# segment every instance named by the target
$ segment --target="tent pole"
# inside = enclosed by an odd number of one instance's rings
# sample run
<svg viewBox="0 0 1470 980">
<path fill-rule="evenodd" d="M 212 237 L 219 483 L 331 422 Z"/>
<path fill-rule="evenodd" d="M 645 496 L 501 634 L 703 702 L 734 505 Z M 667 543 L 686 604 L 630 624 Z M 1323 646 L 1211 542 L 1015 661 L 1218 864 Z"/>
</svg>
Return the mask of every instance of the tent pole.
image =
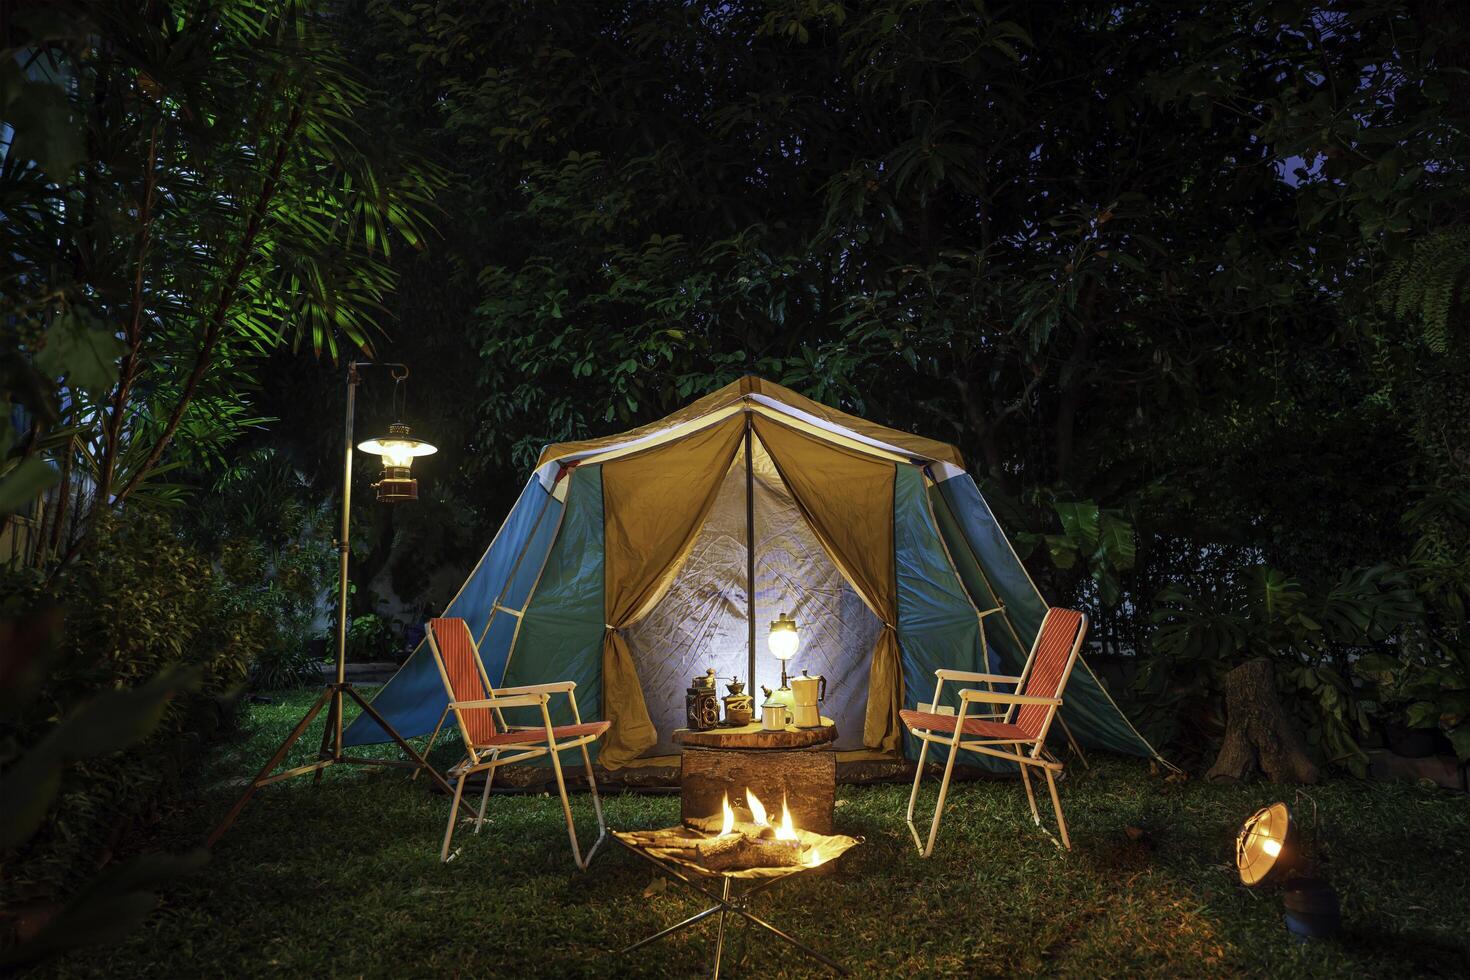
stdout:
<svg viewBox="0 0 1470 980">
<path fill-rule="evenodd" d="M 756 646 L 754 526 L 752 424 L 750 412 L 746 411 L 744 444 L 746 479 L 747 585 L 748 663 L 748 676 L 749 690 L 754 692 L 756 677 Z"/>
</svg>

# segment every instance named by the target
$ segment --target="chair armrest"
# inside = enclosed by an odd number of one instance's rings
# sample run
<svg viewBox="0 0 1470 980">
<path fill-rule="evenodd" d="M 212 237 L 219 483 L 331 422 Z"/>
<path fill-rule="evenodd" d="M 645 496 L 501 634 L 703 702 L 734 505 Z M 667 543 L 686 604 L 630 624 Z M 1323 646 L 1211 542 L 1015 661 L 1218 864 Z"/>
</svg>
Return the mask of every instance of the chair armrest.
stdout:
<svg viewBox="0 0 1470 980">
<path fill-rule="evenodd" d="M 946 681 L 957 681 L 979 683 L 1019 684 L 1020 678 L 1015 676 L 970 672 L 944 668 L 940 668 L 935 671 L 937 678 Z"/>
<path fill-rule="evenodd" d="M 964 689 L 959 692 L 960 697 L 967 702 L 977 702 L 1029 705 L 1055 705 L 1059 706 L 1063 703 L 1061 698 L 1053 698 L 969 689 Z"/>
<path fill-rule="evenodd" d="M 526 694 L 506 697 L 497 697 L 468 701 L 451 701 L 449 705 L 453 709 L 510 708 L 515 707 L 544 705 L 548 700 L 548 694 Z"/>
<path fill-rule="evenodd" d="M 577 682 L 569 681 L 561 681 L 542 684 L 500 688 L 495 689 L 495 697 L 542 693 L 551 694 L 569 692 L 575 688 Z"/>
</svg>

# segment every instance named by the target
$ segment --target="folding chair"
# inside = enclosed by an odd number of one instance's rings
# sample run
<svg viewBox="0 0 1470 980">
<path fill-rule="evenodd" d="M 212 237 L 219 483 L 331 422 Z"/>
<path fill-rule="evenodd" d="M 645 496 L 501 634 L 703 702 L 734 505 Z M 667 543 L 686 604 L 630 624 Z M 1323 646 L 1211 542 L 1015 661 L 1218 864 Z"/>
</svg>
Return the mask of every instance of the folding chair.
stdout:
<svg viewBox="0 0 1470 980">
<path fill-rule="evenodd" d="M 903 709 L 899 714 L 908 730 L 923 742 L 905 820 L 923 859 L 932 853 L 956 759 L 961 748 L 1017 763 L 1036 825 L 1041 822 L 1027 769 L 1034 767 L 1044 771 L 1064 848 L 1071 849 L 1055 780 L 1064 765 L 1044 750 L 1047 733 L 1062 704 L 1062 694 L 1077 659 L 1089 621 L 1081 612 L 1054 607 L 1048 610 L 1023 672 L 1019 677 L 938 668 L 935 694 L 928 711 Z M 922 839 L 913 818 L 929 744 L 950 747 L 927 840 Z M 986 684 L 986 690 L 962 689 L 958 714 L 938 714 L 943 685 L 947 681 Z M 995 684 L 1014 685 L 1015 694 L 993 690 Z M 1000 706 L 1000 711 L 971 710 L 974 705 Z"/>
<path fill-rule="evenodd" d="M 441 849 L 441 861 L 447 861 L 466 780 L 475 773 L 485 773 L 485 784 L 475 824 L 475 834 L 483 824 L 495 768 L 549 754 L 561 799 L 575 864 L 585 871 L 607 833 L 587 746 L 610 728 L 609 721 L 582 723 L 574 695 L 575 682 L 571 681 L 493 690 L 466 622 L 458 618 L 430 619 L 427 637 L 449 699 L 424 754 L 427 758 L 448 714 L 454 713 L 467 755 L 446 774 L 456 781 L 452 805 Z M 600 832 L 585 860 L 581 854 L 558 752 L 573 748 L 580 748 Z M 553 727 L 547 707 L 551 695 L 566 693 L 575 724 Z M 520 707 L 540 707 L 541 723 L 533 725 L 507 725 L 501 710 Z"/>
</svg>

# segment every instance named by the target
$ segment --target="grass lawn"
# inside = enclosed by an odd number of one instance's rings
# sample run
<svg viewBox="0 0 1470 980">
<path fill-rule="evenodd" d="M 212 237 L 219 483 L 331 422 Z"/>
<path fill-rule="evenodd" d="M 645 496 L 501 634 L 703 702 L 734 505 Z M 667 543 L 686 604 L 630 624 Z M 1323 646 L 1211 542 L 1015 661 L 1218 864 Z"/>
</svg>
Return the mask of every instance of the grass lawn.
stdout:
<svg viewBox="0 0 1470 980">
<path fill-rule="evenodd" d="M 755 910 L 863 975 L 1279 976 L 1470 975 L 1470 800 L 1438 791 L 1344 780 L 1302 789 L 1167 783 L 1134 760 L 1094 760 L 1092 770 L 1074 766 L 1061 788 L 1075 849 L 1064 853 L 1031 825 L 1020 785 L 1006 780 L 956 785 L 934 858 L 921 862 L 902 823 L 906 786 L 839 787 L 838 829 L 867 838 L 832 876 L 789 881 L 758 900 Z M 398 771 L 346 767 L 328 772 L 319 788 L 301 778 L 261 790 L 201 873 L 173 884 L 157 914 L 123 947 L 75 952 L 39 972 L 60 977 L 210 976 L 686 976 L 707 971 L 714 926 L 685 931 L 625 958 L 614 951 L 705 907 L 681 887 L 652 888 L 652 868 L 610 845 L 585 874 L 574 870 L 556 797 L 493 796 L 485 833 L 457 833 L 458 858 L 443 866 L 436 857 L 449 802 Z M 1282 926 L 1280 895 L 1240 888 L 1230 864 L 1234 831 L 1254 807 L 1285 798 L 1314 840 L 1322 871 L 1341 892 L 1347 933 L 1340 941 L 1301 946 Z M 212 754 L 195 799 L 182 802 L 155 845 L 180 850 L 196 845 L 312 699 L 302 691 L 250 709 L 239 737 Z M 731 976 L 819 975 L 815 962 L 738 925 L 727 940 L 726 971 Z M 605 804 L 610 827 L 643 829 L 677 822 L 677 796 L 612 795 Z M 573 798 L 579 826 L 593 827 L 589 798 Z M 1124 833 L 1131 824 L 1149 830 L 1141 843 Z M 299 745 L 314 751 L 319 735 L 312 731 Z"/>
</svg>

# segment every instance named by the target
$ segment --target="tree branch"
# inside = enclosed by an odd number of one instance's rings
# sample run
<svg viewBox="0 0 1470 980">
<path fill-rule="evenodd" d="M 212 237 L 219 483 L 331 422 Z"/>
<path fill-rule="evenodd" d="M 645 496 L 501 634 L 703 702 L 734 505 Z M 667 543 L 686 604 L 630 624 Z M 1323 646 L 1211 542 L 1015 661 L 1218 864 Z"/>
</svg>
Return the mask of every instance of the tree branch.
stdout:
<svg viewBox="0 0 1470 980">
<path fill-rule="evenodd" d="M 158 463 L 177 430 L 192 398 L 209 367 L 226 319 L 267 211 L 277 189 L 289 148 L 303 118 L 304 108 L 299 99 L 293 107 L 264 184 L 252 210 L 234 260 L 223 281 L 192 369 L 163 431 L 144 461 L 134 472 L 112 503 L 121 503 L 135 488 L 144 476 Z"/>
<path fill-rule="evenodd" d="M 156 122 L 150 137 L 143 196 L 140 205 L 140 226 L 137 237 L 137 261 L 128 322 L 125 327 L 126 351 L 122 359 L 109 417 L 103 428 L 104 445 L 98 481 L 99 499 L 105 500 L 110 497 L 115 468 L 120 449 L 124 417 L 131 390 L 138 373 L 143 334 L 141 325 L 146 258 L 154 218 L 153 203 L 157 179 L 157 143 L 162 123 Z"/>
</svg>

